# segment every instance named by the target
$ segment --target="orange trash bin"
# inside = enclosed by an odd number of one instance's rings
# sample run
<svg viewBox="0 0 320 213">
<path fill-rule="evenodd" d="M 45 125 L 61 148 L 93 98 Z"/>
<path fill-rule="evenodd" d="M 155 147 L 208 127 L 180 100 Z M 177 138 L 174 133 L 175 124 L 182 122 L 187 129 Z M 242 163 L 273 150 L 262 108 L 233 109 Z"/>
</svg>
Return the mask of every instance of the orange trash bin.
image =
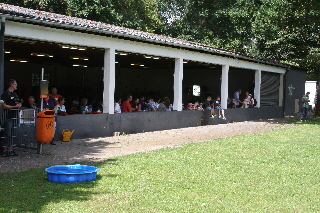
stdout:
<svg viewBox="0 0 320 213">
<path fill-rule="evenodd" d="M 47 143 L 51 142 L 54 136 L 55 128 L 55 116 L 56 116 L 53 110 L 45 110 L 38 113 L 36 119 L 36 137 L 38 142 L 43 143 Z"/>
</svg>

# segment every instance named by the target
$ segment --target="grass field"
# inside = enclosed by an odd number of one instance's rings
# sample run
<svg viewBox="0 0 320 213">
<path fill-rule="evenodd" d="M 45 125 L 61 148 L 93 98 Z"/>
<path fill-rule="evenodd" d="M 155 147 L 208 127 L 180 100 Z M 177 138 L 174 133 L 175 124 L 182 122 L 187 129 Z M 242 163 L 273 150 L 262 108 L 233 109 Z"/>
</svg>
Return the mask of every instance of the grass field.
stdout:
<svg viewBox="0 0 320 213">
<path fill-rule="evenodd" d="M 186 145 L 180 148 L 168 148 L 146 153 L 141 153 L 110 159 L 104 162 L 89 164 L 100 168 L 96 181 L 81 183 L 68 183 L 64 184 L 49 182 L 43 169 L 35 169 L 21 172 L 0 174 L 0 212 L 118 212 L 320 212 L 320 124 L 319 119 L 314 119 L 309 122 L 303 124 L 298 121 L 295 127 L 270 131 L 258 134 L 245 135 Z"/>
</svg>

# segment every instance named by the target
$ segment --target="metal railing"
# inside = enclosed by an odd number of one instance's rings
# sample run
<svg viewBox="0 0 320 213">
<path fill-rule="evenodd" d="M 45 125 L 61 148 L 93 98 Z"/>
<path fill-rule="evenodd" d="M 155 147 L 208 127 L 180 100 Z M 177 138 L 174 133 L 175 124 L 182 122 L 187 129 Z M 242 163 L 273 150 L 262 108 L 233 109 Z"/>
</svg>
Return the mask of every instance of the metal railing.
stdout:
<svg viewBox="0 0 320 213">
<path fill-rule="evenodd" d="M 16 109 L 4 110 L 0 117 L 1 130 L 0 135 L 0 142 L 1 146 L 10 146 L 17 147 L 30 148 L 37 149 L 36 130 L 36 115 L 39 111 L 35 109 L 25 108 L 19 108 L 21 109 Z"/>
</svg>

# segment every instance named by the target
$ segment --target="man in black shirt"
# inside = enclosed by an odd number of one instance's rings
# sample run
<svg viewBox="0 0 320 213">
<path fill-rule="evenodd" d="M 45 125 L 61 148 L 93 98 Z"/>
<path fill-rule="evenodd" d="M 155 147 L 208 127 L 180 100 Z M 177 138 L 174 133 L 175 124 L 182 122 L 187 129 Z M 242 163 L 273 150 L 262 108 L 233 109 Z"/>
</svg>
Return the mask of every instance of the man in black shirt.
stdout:
<svg viewBox="0 0 320 213">
<path fill-rule="evenodd" d="M 212 106 L 211 100 L 211 96 L 208 96 L 206 101 L 204 103 L 204 107 L 203 108 L 207 110 L 210 110 L 210 116 L 213 117 L 214 117 L 214 108 Z"/>
<path fill-rule="evenodd" d="M 15 111 L 11 110 L 12 109 L 19 109 L 21 106 L 21 102 L 18 95 L 14 92 L 17 88 L 17 84 L 16 80 L 12 79 L 11 78 L 8 82 L 8 89 L 0 96 L 3 101 L 2 105 L 4 118 L 4 125 L 3 123 L 4 131 L 4 137 L 2 141 L 2 149 L 3 153 L 2 154 L 4 157 L 17 156 L 17 155 L 12 149 L 13 142 L 12 137 L 12 129 L 13 123 L 12 118 L 14 118 L 17 116 Z"/>
</svg>

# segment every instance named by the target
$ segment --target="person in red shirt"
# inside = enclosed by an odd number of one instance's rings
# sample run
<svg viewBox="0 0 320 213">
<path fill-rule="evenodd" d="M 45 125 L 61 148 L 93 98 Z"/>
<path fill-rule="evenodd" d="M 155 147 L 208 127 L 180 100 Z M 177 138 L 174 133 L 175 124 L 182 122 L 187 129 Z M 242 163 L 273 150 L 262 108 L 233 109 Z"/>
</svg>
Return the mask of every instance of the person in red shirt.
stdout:
<svg viewBox="0 0 320 213">
<path fill-rule="evenodd" d="M 132 97 L 133 96 L 129 95 L 127 97 L 126 95 L 126 100 L 122 103 L 121 110 L 122 113 L 127 112 L 132 112 L 132 108 L 130 102 L 132 101 Z"/>
<path fill-rule="evenodd" d="M 51 90 L 51 94 L 48 95 L 52 97 L 55 99 L 57 105 L 59 103 L 58 100 L 59 97 L 63 97 L 61 95 L 57 94 L 57 88 L 54 86 L 52 86 L 50 92 Z"/>
</svg>

